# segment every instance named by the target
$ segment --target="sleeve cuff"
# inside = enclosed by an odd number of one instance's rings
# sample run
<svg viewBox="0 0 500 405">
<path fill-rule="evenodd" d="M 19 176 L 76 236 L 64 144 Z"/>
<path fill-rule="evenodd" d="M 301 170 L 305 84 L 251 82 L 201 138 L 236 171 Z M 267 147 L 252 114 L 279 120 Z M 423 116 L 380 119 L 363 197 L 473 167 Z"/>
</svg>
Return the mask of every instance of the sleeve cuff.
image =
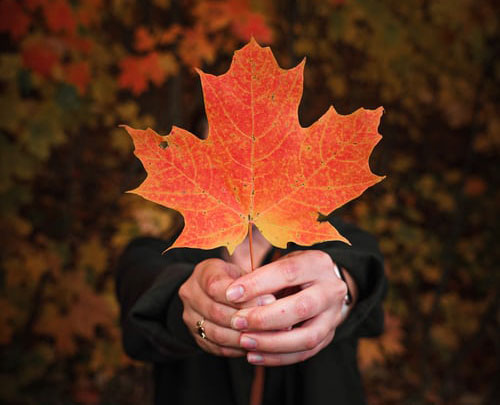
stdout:
<svg viewBox="0 0 500 405">
<path fill-rule="evenodd" d="M 359 252 L 346 246 L 346 248 L 335 249 L 335 247 L 325 250 L 336 264 L 346 269 L 357 284 L 359 293 L 358 299 L 354 307 L 346 319 L 337 329 L 335 339 L 336 340 L 351 336 L 363 337 L 380 335 L 383 330 L 383 314 L 381 303 L 386 291 L 386 280 L 384 275 L 383 264 L 380 257 L 363 252 Z"/>
<path fill-rule="evenodd" d="M 142 357 L 150 361 L 164 361 L 170 359 L 180 358 L 197 353 L 200 350 L 190 332 L 182 320 L 183 305 L 178 295 L 178 289 L 190 275 L 193 269 L 193 264 L 180 263 L 169 266 L 159 274 L 152 285 L 137 301 L 130 311 L 130 319 L 132 324 L 141 331 L 143 335 L 149 342 L 143 349 L 147 349 L 150 353 L 143 353 Z"/>
</svg>

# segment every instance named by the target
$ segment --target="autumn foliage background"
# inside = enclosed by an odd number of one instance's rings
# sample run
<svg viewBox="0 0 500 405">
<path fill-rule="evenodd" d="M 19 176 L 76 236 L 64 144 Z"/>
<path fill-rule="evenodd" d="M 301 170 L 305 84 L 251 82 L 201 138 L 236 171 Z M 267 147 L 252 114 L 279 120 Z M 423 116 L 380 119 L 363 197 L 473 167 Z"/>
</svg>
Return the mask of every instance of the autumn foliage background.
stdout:
<svg viewBox="0 0 500 405">
<path fill-rule="evenodd" d="M 231 54 L 253 35 L 259 43 L 271 45 L 280 65 L 289 69 L 307 55 L 304 96 L 299 112 L 303 126 L 311 125 L 332 103 L 340 113 L 383 105 L 386 111 L 380 130 L 384 137 L 370 162 L 374 171 L 388 178 L 337 213 L 377 235 L 385 255 L 390 286 L 386 304 L 386 333 L 380 338 L 361 341 L 359 359 L 370 404 L 472 404 L 493 403 L 500 395 L 498 386 L 500 355 L 499 335 L 499 193 L 500 107 L 499 10 L 495 0 L 392 0 L 268 1 L 260 0 L 155 0 L 151 1 L 99 0 L 0 0 L 0 194 L 2 239 L 0 285 L 0 402 L 8 404 L 145 404 L 152 395 L 150 368 L 131 361 L 122 352 L 113 283 L 113 265 L 128 240 L 139 235 L 168 236 L 182 224 L 178 215 L 124 192 L 138 185 L 145 175 L 140 163 L 133 158 L 131 140 L 117 124 L 127 123 L 138 128 L 150 126 L 166 134 L 173 123 L 201 134 L 205 125 L 200 83 L 193 66 L 218 75 L 228 70 Z"/>
</svg>

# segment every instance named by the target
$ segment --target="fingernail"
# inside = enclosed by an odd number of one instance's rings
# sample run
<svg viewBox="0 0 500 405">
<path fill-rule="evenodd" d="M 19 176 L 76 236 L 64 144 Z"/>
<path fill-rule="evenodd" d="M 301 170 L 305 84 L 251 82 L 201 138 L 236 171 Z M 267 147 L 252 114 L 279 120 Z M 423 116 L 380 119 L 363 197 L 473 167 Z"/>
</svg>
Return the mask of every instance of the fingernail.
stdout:
<svg viewBox="0 0 500 405">
<path fill-rule="evenodd" d="M 275 297 L 272 295 L 267 295 L 262 297 L 259 300 L 259 306 L 269 305 L 270 304 L 276 301 Z"/>
<path fill-rule="evenodd" d="M 240 340 L 240 344 L 243 348 L 251 350 L 256 348 L 257 344 L 255 340 L 247 336 L 242 336 Z"/>
<path fill-rule="evenodd" d="M 239 330 L 248 328 L 248 324 L 246 318 L 237 316 L 233 318 L 231 323 L 233 328 Z"/>
<path fill-rule="evenodd" d="M 226 297 L 228 301 L 234 301 L 238 299 L 243 296 L 244 290 L 242 286 L 241 285 L 237 285 L 229 288 L 226 293 Z"/>
<path fill-rule="evenodd" d="M 263 356 L 259 354 L 255 353 L 249 353 L 248 352 L 247 357 L 248 362 L 255 364 L 258 363 L 262 363 L 263 361 Z"/>
</svg>

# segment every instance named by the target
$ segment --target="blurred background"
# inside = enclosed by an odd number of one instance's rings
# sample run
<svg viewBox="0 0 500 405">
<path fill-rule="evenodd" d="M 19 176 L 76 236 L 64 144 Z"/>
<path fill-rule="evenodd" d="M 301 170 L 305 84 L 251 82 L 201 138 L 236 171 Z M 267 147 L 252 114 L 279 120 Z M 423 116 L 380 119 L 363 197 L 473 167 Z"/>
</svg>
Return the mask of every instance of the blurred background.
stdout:
<svg viewBox="0 0 500 405">
<path fill-rule="evenodd" d="M 152 392 L 150 367 L 129 360 L 122 351 L 113 281 L 114 262 L 128 241 L 141 234 L 167 237 L 182 224 L 178 214 L 123 192 L 137 186 L 145 176 L 141 164 L 133 157 L 131 141 L 119 124 L 143 128 L 150 126 L 166 135 L 173 123 L 201 135 L 205 118 L 200 83 L 193 66 L 217 75 L 227 70 L 233 53 L 253 35 L 260 44 L 270 44 L 281 67 L 290 68 L 307 56 L 304 95 L 299 113 L 303 126 L 311 125 L 331 104 L 344 115 L 362 107 L 385 107 L 380 132 L 384 135 L 370 162 L 374 172 L 388 177 L 337 213 L 377 235 L 385 255 L 390 286 L 386 303 L 386 333 L 380 338 L 361 341 L 359 359 L 369 404 L 496 404 L 500 397 L 499 280 L 499 193 L 500 112 L 499 5 L 495 0 L 331 0 L 327 1 L 203 0 L 0 0 L 0 197 L 1 213 L 0 334 L 0 402 L 6 404 L 147 404 Z"/>
</svg>

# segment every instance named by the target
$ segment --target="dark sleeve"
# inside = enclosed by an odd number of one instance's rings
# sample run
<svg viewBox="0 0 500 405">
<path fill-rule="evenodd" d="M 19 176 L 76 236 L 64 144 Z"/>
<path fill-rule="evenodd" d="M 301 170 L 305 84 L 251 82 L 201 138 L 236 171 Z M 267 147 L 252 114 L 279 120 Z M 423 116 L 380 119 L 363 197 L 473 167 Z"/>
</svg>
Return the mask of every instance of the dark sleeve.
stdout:
<svg viewBox="0 0 500 405">
<path fill-rule="evenodd" d="M 384 272 L 383 258 L 375 238 L 368 233 L 351 224 L 345 223 L 338 218 L 328 219 L 351 243 L 351 246 L 341 242 L 327 242 L 316 246 L 330 255 L 333 261 L 347 270 L 357 284 L 359 294 L 357 302 L 346 320 L 337 328 L 334 341 L 351 337 L 363 337 L 376 336 L 382 333 L 384 318 L 382 306 L 382 301 L 385 296 L 387 288 L 387 282 Z"/>
<path fill-rule="evenodd" d="M 116 271 L 116 289 L 121 311 L 122 336 L 124 348 L 127 354 L 133 358 L 145 361 L 159 362 L 195 354 L 200 351 L 182 319 L 183 306 L 177 292 L 179 288 L 192 272 L 197 258 L 195 251 L 190 253 L 185 249 L 175 249 L 162 255 L 163 250 L 167 247 L 167 242 L 152 238 L 140 238 L 131 242 L 119 259 Z"/>
<path fill-rule="evenodd" d="M 196 354 L 201 352 L 182 319 L 182 303 L 177 293 L 179 288 L 192 272 L 196 263 L 210 257 L 216 257 L 215 251 L 202 251 L 194 249 L 175 249 L 162 256 L 161 252 L 167 247 L 167 242 L 150 238 L 142 238 L 134 241 L 129 245 L 119 260 L 116 277 L 117 293 L 121 308 L 121 319 L 124 347 L 127 354 L 138 360 L 160 362 Z M 381 304 L 386 288 L 386 282 L 383 270 L 383 261 L 375 239 L 367 233 L 352 225 L 346 224 L 335 218 L 331 223 L 351 242 L 352 246 L 339 242 L 328 242 L 314 246 L 327 252 L 336 263 L 348 270 L 358 285 L 359 296 L 355 307 L 336 331 L 335 341 L 347 337 L 374 336 L 381 333 L 383 326 L 383 314 Z M 293 250 L 311 248 L 296 246 Z"/>
</svg>

